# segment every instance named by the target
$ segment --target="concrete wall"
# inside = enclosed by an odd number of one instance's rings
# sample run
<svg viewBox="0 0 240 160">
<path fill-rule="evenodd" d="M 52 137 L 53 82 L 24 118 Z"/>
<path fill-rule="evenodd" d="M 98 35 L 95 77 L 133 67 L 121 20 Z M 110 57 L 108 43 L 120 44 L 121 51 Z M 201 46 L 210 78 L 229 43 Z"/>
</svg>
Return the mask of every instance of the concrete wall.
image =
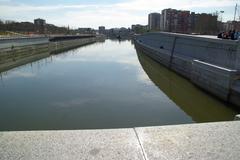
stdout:
<svg viewBox="0 0 240 160">
<path fill-rule="evenodd" d="M 96 42 L 96 37 L 92 37 L 92 38 L 79 39 L 73 40 L 67 40 L 63 41 L 51 42 L 49 44 L 49 51 L 51 54 L 55 54 L 60 52 L 74 48 L 84 45 Z"/>
<path fill-rule="evenodd" d="M 39 44 L 24 46 L 15 47 L 14 49 L 9 48 L 1 49 L 0 52 L 0 72 L 16 67 L 27 63 L 36 60 L 47 57 L 50 55 L 49 50 L 49 44 L 47 43 L 43 43 L 45 44 Z"/>
<path fill-rule="evenodd" d="M 240 49 L 238 41 L 224 40 L 194 36 L 169 33 L 159 32 L 157 33 L 150 33 L 136 37 L 136 47 L 143 50 L 151 57 L 160 63 L 175 71 L 186 78 L 190 80 L 195 84 L 216 96 L 221 99 L 225 101 L 231 102 L 235 104 L 240 106 L 240 100 L 235 100 L 240 98 L 238 97 L 240 90 L 235 89 L 240 87 L 240 83 L 235 83 L 240 80 L 239 76 L 240 66 Z M 234 92 L 234 99 L 233 97 Z"/>
<path fill-rule="evenodd" d="M 236 64 L 235 68 L 237 68 L 239 72 L 240 68 L 240 41 L 238 41 L 237 53 L 236 58 Z"/>
<path fill-rule="evenodd" d="M 237 53 L 238 47 L 238 42 L 236 41 L 213 39 L 201 37 L 193 36 L 178 34 L 167 33 L 161 32 L 157 32 L 159 33 L 150 33 L 143 35 L 137 37 L 138 40 L 142 40 L 145 44 L 157 49 L 163 48 L 165 50 L 170 52 L 173 51 L 175 55 L 184 56 L 191 59 L 196 59 L 216 65 L 224 67 L 231 69 L 236 69 L 240 70 L 240 66 L 237 63 L 236 59 L 239 58 L 239 53 Z M 175 45 L 174 43 L 174 39 L 176 39 Z"/>
<path fill-rule="evenodd" d="M 84 45 L 96 42 L 96 37 L 91 37 L 93 38 L 88 38 L 72 40 L 53 42 L 46 41 L 46 39 L 45 38 L 35 39 L 17 39 L 16 41 L 10 40 L 12 39 L 2 41 L 2 45 L 0 42 L 0 47 L 2 47 L 0 50 L 0 72 L 31 62 L 37 60 L 47 57 L 51 54 L 55 54 L 61 52 L 78 47 Z M 11 46 L 14 44 L 14 47 Z M 33 42 L 30 41 L 33 40 Z"/>
<path fill-rule="evenodd" d="M 231 86 L 234 80 L 237 75 L 237 71 L 235 70 L 230 70 L 206 63 L 198 60 L 194 60 L 192 63 L 191 76 L 191 81 L 201 87 L 212 93 L 217 96 L 226 101 L 228 101 L 229 96 L 230 92 Z"/>
<path fill-rule="evenodd" d="M 0 49 L 9 48 L 14 47 L 12 48 L 17 47 L 30 45 L 41 44 L 48 43 L 49 41 L 48 37 L 37 37 L 33 38 L 14 38 L 4 39 L 0 39 Z"/>
</svg>

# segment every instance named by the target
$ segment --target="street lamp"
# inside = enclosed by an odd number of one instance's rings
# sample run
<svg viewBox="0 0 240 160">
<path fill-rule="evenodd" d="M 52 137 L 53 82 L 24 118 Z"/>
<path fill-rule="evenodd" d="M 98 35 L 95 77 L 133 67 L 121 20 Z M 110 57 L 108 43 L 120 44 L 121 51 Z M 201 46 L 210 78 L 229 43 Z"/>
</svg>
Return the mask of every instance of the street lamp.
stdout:
<svg viewBox="0 0 240 160">
<path fill-rule="evenodd" d="M 221 23 L 223 20 L 223 15 L 224 11 L 220 11 L 221 15 Z"/>
</svg>

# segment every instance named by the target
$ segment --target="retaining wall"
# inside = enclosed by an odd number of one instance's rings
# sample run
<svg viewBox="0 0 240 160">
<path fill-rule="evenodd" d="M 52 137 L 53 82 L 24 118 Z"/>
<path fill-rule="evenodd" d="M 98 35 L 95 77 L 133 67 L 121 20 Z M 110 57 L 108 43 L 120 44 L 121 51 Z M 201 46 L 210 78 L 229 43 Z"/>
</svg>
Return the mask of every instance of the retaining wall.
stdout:
<svg viewBox="0 0 240 160">
<path fill-rule="evenodd" d="M 68 40 L 52 42 L 46 41 L 46 38 L 34 38 L 32 39 L 32 43 L 30 38 L 26 38 L 16 39 L 15 41 L 12 39 L 4 40 L 0 40 L 0 72 L 31 62 L 37 60 L 50 56 L 50 54 L 54 54 L 71 49 L 84 45 L 96 42 L 96 37 L 91 37 L 89 38 L 84 38 L 80 39 Z"/>
<path fill-rule="evenodd" d="M 137 48 L 142 50 L 155 60 L 169 68 L 170 68 L 191 81 L 198 86 L 202 88 L 223 100 L 240 106 L 240 99 L 239 95 L 240 91 L 240 82 L 239 74 L 240 68 L 240 49 L 238 41 L 224 40 L 194 36 L 169 33 L 160 32 L 156 33 L 150 33 L 139 36 L 136 37 L 135 43 Z"/>
<path fill-rule="evenodd" d="M 49 42 L 49 38 L 47 37 L 35 37 L 31 38 L 12 38 L 4 39 L 0 39 L 0 50 L 8 48 L 11 48 L 23 46 L 33 45 L 40 44 L 44 44 Z"/>
</svg>

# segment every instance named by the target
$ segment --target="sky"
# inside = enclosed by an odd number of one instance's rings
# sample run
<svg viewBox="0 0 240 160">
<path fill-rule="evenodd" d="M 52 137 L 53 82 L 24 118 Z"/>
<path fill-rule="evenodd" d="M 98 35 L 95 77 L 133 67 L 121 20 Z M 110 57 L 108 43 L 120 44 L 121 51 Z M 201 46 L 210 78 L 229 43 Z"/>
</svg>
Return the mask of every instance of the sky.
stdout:
<svg viewBox="0 0 240 160">
<path fill-rule="evenodd" d="M 222 15 L 222 21 L 233 20 L 234 14 L 234 9 L 237 2 L 239 5 L 239 11 L 236 16 L 240 16 L 240 0 L 51 0 L 0 0 L 0 19 L 6 20 L 25 21 L 33 22 L 34 18 L 43 18 L 50 24 L 54 24 L 58 26 L 69 26 L 73 28 L 85 27 L 98 28 L 98 26 L 106 26 L 106 28 L 131 27 L 132 24 L 141 24 L 146 25 L 148 21 L 148 14 L 152 12 L 159 12 L 166 8 L 172 8 L 182 10 L 188 10 L 199 13 L 213 13 L 217 11 L 225 11 Z"/>
</svg>

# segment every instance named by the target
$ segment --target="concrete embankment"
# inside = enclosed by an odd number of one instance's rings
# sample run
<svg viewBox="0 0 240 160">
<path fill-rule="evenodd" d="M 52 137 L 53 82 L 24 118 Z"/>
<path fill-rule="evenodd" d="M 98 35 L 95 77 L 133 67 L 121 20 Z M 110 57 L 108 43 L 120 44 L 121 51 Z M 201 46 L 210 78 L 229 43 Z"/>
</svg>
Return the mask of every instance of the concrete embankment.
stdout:
<svg viewBox="0 0 240 160">
<path fill-rule="evenodd" d="M 97 37 L 93 36 L 63 36 L 61 37 L 54 37 L 50 38 L 50 39 L 45 37 L 31 38 L 6 39 L 4 39 L 0 40 L 0 72 L 3 71 L 34 61 L 50 56 L 50 54 L 54 54 L 71 49 L 88 44 L 93 43 L 97 41 Z"/>
<path fill-rule="evenodd" d="M 138 53 L 138 58 L 141 65 L 145 72 L 154 84 L 163 92 L 183 111 L 192 118 L 193 121 L 198 123 L 209 122 L 215 122 L 227 120 L 232 120 L 236 113 L 231 107 L 234 105 L 224 103 L 210 96 L 203 91 L 196 87 L 183 77 L 178 75 L 174 72 L 163 66 L 145 54 L 138 50 L 137 55 Z"/>
<path fill-rule="evenodd" d="M 143 35 L 137 36 L 135 42 L 136 48 L 140 50 L 155 60 L 190 80 L 195 84 L 200 87 L 219 98 L 227 102 L 230 102 L 240 107 L 240 80 L 239 76 L 240 66 L 240 45 L 238 41 L 220 40 L 221 39 L 208 38 L 178 34 L 166 33 L 160 32 L 158 33 L 150 33 Z"/>
<path fill-rule="evenodd" d="M 240 138 L 239 134 L 240 130 L 240 124 L 239 120 L 234 122 L 228 122 L 184 125 L 153 127 L 104 130 L 86 130 L 64 131 L 41 131 L 19 132 L 0 132 L 0 159 L 3 160 L 7 159 L 10 160 L 19 159 L 23 160 L 32 159 L 38 160 L 47 159 L 55 160 L 68 159 L 107 160 L 123 160 L 127 159 L 136 160 L 191 160 L 201 159 L 204 160 L 240 160 L 239 150 L 240 152 Z"/>
</svg>

